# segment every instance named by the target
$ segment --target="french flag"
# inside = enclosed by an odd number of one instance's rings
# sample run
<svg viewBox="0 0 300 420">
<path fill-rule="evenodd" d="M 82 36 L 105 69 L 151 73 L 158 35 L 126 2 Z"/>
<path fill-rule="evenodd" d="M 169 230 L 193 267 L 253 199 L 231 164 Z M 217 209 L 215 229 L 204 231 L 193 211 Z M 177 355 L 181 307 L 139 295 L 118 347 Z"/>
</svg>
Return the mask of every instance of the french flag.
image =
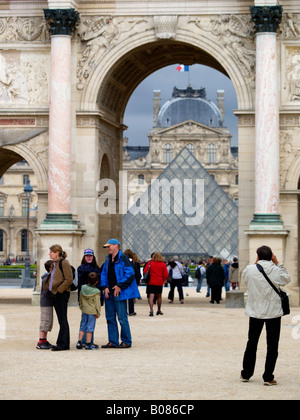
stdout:
<svg viewBox="0 0 300 420">
<path fill-rule="evenodd" d="M 182 72 L 188 72 L 189 70 L 189 66 L 187 65 L 178 65 L 178 67 L 176 69 L 177 71 Z"/>
</svg>

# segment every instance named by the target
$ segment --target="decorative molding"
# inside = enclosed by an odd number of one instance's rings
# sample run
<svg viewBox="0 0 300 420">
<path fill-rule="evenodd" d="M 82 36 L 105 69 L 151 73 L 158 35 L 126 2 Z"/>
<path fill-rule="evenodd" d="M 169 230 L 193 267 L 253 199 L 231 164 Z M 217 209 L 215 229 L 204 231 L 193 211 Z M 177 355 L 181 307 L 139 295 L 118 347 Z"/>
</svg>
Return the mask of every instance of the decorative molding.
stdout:
<svg viewBox="0 0 300 420">
<path fill-rule="evenodd" d="M 178 18 L 177 16 L 154 16 L 154 25 L 157 39 L 175 39 L 176 35 L 177 26 Z"/>
</svg>

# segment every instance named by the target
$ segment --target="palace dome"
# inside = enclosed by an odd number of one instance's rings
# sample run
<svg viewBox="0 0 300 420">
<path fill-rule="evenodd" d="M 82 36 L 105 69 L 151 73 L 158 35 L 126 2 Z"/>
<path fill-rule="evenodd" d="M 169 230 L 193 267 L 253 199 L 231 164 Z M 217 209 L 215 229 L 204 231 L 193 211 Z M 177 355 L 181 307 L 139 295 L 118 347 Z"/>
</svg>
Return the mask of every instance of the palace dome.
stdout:
<svg viewBox="0 0 300 420">
<path fill-rule="evenodd" d="M 186 89 L 178 89 L 175 87 L 173 91 L 172 99 L 166 102 L 162 107 L 158 115 L 157 120 L 156 127 L 166 128 L 190 120 L 197 122 L 209 127 L 218 128 L 223 128 L 223 122 L 221 113 L 218 107 L 213 102 L 206 99 L 206 93 L 205 88 L 195 90 L 190 86 Z"/>
</svg>

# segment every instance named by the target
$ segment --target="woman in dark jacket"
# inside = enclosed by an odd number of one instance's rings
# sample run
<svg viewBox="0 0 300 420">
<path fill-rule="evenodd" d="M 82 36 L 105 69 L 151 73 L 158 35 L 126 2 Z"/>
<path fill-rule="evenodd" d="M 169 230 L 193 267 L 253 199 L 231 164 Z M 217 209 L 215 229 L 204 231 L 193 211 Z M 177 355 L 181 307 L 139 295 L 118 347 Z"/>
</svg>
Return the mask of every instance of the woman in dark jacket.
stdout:
<svg viewBox="0 0 300 420">
<path fill-rule="evenodd" d="M 211 289 L 211 298 L 210 303 L 214 304 L 215 300 L 217 304 L 219 304 L 221 299 L 222 287 L 224 286 L 225 274 L 224 270 L 221 265 L 221 259 L 217 258 L 213 258 L 213 263 L 208 268 L 206 272 L 206 274 L 207 282 Z"/>
<path fill-rule="evenodd" d="M 102 266 L 100 269 L 97 263 L 96 258 L 92 249 L 87 249 L 84 251 L 84 255 L 82 259 L 81 264 L 77 269 L 78 277 L 78 302 L 80 299 L 80 294 L 82 286 L 88 284 L 88 276 L 91 272 L 95 272 L 98 276 L 99 280 L 96 286 L 99 290 L 101 290 L 100 283 L 101 274 L 102 270 Z M 86 346 L 86 333 L 81 341 L 81 345 Z M 101 298 L 101 306 L 103 306 L 104 302 L 103 292 L 101 291 L 100 298 Z M 94 342 L 94 333 L 92 336 L 92 343 L 95 347 L 99 347 Z M 80 346 L 76 348 L 81 348 Z"/>
<path fill-rule="evenodd" d="M 88 277 L 89 273 L 93 272 L 97 273 L 99 277 L 99 281 L 96 285 L 96 287 L 100 289 L 100 280 L 102 268 L 99 268 L 99 267 L 97 263 L 96 258 L 92 249 L 87 249 L 84 251 L 84 255 L 82 259 L 81 264 L 77 269 L 78 277 L 78 300 L 79 300 L 81 288 L 83 285 L 88 284 Z M 102 295 L 101 298 L 101 302 L 103 305 L 102 299 Z"/>
</svg>

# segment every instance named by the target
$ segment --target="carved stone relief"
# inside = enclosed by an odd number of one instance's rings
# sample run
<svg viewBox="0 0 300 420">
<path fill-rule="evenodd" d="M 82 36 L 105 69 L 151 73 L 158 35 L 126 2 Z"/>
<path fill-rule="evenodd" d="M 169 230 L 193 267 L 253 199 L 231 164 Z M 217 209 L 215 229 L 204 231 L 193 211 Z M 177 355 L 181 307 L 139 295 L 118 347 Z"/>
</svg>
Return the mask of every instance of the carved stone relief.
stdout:
<svg viewBox="0 0 300 420">
<path fill-rule="evenodd" d="M 177 26 L 178 18 L 177 16 L 154 16 L 154 24 L 156 36 L 157 39 L 175 39 L 176 35 Z"/>
<path fill-rule="evenodd" d="M 297 47 L 286 47 L 286 76 L 285 95 L 284 102 L 296 102 L 300 101 L 300 45 Z"/>
<path fill-rule="evenodd" d="M 77 69 L 77 87 L 79 90 L 83 89 L 86 81 L 98 63 L 100 59 L 118 43 L 125 38 L 132 36 L 136 33 L 141 32 L 141 33 L 154 27 L 148 24 L 148 19 L 144 18 L 135 19 L 129 18 L 102 17 L 90 18 L 82 18 L 81 20 L 82 22 L 79 29 L 79 35 L 82 42 L 82 48 L 80 52 L 80 56 Z"/>
<path fill-rule="evenodd" d="M 300 155 L 300 144 L 296 145 L 295 139 L 295 135 L 294 135 L 292 130 L 283 130 L 280 135 L 280 188 L 284 190 L 287 174 L 289 169 L 296 156 Z M 299 141 L 299 136 L 298 139 Z"/>
<path fill-rule="evenodd" d="M 28 17 L 24 18 L 18 17 L 12 17 L 8 18 L 0 18 L 0 42 L 21 41 L 47 41 L 50 39 L 49 35 L 44 18 L 42 17 Z"/>
<path fill-rule="evenodd" d="M 188 23 L 194 25 L 195 27 L 194 31 L 200 32 L 203 34 L 209 32 L 216 38 L 218 44 L 222 46 L 232 58 L 232 59 L 238 63 L 242 70 L 245 77 L 252 80 L 256 79 L 255 78 L 256 48 L 255 46 L 253 25 L 250 20 L 252 18 L 248 15 L 221 15 L 208 18 L 200 18 L 196 17 L 188 18 Z"/>
<path fill-rule="evenodd" d="M 283 18 L 281 28 L 282 26 L 282 35 L 284 39 L 295 39 L 300 37 L 300 16 L 297 14 L 289 13 L 285 13 L 287 14 L 283 14 Z"/>
<path fill-rule="evenodd" d="M 32 52 L 22 52 L 14 50 L 4 50 L 0 52 L 0 106 L 22 105 L 33 104 L 48 104 L 48 85 L 49 63 L 49 55 L 41 52 L 36 53 Z"/>
</svg>

